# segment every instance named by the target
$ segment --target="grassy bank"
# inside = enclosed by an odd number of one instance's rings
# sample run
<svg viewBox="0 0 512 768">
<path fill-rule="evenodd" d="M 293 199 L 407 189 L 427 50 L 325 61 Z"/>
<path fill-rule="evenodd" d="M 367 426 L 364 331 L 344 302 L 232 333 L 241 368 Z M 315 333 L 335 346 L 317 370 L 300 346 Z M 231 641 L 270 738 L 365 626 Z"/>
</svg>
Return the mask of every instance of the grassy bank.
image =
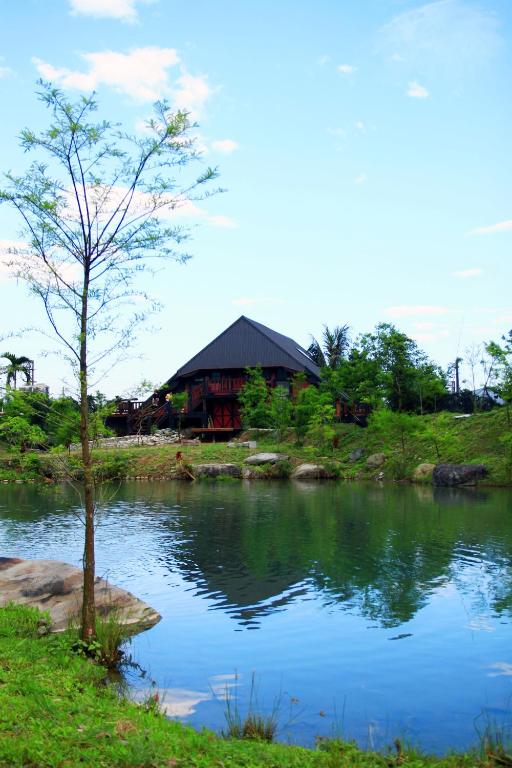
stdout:
<svg viewBox="0 0 512 768">
<path fill-rule="evenodd" d="M 384 434 L 370 428 L 364 429 L 352 424 L 336 425 L 336 448 L 330 442 L 323 445 L 306 444 L 298 447 L 291 431 L 286 439 L 279 443 L 271 434 L 259 434 L 257 451 L 275 451 L 286 454 L 290 459 L 276 468 L 264 467 L 259 470 L 260 477 L 288 477 L 297 465 L 307 462 L 321 463 L 334 478 L 368 480 L 378 477 L 386 481 L 401 480 L 411 477 L 415 468 L 421 463 L 483 463 L 490 472 L 483 485 L 512 485 L 512 431 L 503 408 L 486 413 L 476 414 L 468 418 L 455 418 L 453 414 L 446 413 L 417 417 L 415 429 L 403 438 L 399 435 Z M 199 463 L 233 463 L 242 467 L 245 458 L 255 451 L 245 448 L 230 448 L 224 443 L 181 446 L 169 445 L 95 449 L 94 456 L 97 478 L 104 479 L 131 477 L 149 479 L 171 479 L 180 476 L 179 464 L 176 459 L 176 450 L 181 449 L 186 466 L 192 469 Z M 41 453 L 15 454 L 4 449 L 0 454 L 0 480 L 14 481 L 24 480 L 51 481 L 64 479 L 69 472 L 79 477 L 80 461 L 78 453 L 45 454 Z M 367 458 L 376 453 L 384 453 L 385 463 L 376 469 L 368 467 Z M 361 457 L 353 462 L 350 455 L 359 448 L 363 452 Z"/>
<path fill-rule="evenodd" d="M 505 753 L 480 757 L 476 754 L 454 755 L 443 758 L 422 756 L 417 753 L 393 749 L 386 755 L 359 750 L 355 745 L 338 741 L 325 744 L 323 749 L 307 750 L 302 748 L 251 741 L 226 740 L 206 731 L 200 733 L 164 718 L 152 704 L 137 705 L 119 696 L 113 688 L 104 683 L 105 673 L 102 668 L 70 652 L 72 639 L 68 634 L 37 636 L 39 614 L 33 608 L 9 607 L 0 609 L 0 767 L 60 768 L 78 766 L 97 768 L 116 766 L 135 768 L 186 767 L 207 768 L 309 768 L 344 768 L 350 766 L 365 768 L 390 768 L 394 766 L 439 767 L 504 765 Z"/>
</svg>

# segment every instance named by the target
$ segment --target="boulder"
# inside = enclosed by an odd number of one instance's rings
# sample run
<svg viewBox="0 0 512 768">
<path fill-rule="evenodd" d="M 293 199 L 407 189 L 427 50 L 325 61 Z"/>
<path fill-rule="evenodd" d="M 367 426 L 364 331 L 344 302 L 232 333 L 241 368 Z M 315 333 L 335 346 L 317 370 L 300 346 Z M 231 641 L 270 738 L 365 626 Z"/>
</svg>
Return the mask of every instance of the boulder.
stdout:
<svg viewBox="0 0 512 768">
<path fill-rule="evenodd" d="M 82 598 L 83 574 L 82 570 L 66 563 L 49 560 L 27 560 L 0 557 L 0 605 L 12 602 L 36 607 L 43 611 L 48 611 L 51 618 L 51 631 L 58 632 L 65 630 L 73 619 L 80 614 Z M 96 609 L 99 615 L 107 616 L 112 609 L 118 610 L 120 619 L 124 625 L 133 628 L 134 632 L 151 627 L 159 621 L 161 617 L 155 610 L 132 594 L 97 577 L 95 581 Z"/>
<path fill-rule="evenodd" d="M 433 484 L 437 486 L 475 485 L 478 481 L 487 475 L 487 470 L 485 466 L 481 464 L 465 464 L 461 465 L 449 464 L 437 464 L 433 471 Z"/>
<path fill-rule="evenodd" d="M 274 453 L 261 453 L 255 454 L 246 458 L 244 463 L 251 465 L 273 464 L 280 461 L 284 461 L 288 460 L 288 456 L 284 454 Z"/>
<path fill-rule="evenodd" d="M 195 477 L 209 477 L 213 478 L 221 476 L 227 476 L 237 478 L 241 478 L 241 471 L 240 467 L 234 464 L 226 463 L 210 463 L 208 464 L 200 464 L 193 466 L 192 471 Z"/>
<path fill-rule="evenodd" d="M 244 467 L 242 470 L 242 479 L 246 480 L 265 479 L 265 472 L 259 472 L 256 468 Z"/>
<path fill-rule="evenodd" d="M 291 477 L 294 479 L 303 480 L 328 478 L 329 474 L 323 466 L 309 463 L 305 463 L 296 467 L 292 473 Z"/>
<path fill-rule="evenodd" d="M 231 441 L 227 443 L 227 447 L 240 448 L 248 448 L 252 450 L 257 449 L 257 442 L 254 440 L 248 440 L 244 441 Z"/>
<path fill-rule="evenodd" d="M 385 463 L 386 459 L 386 455 L 382 452 L 378 452 L 369 456 L 366 461 L 366 465 L 368 469 L 376 469 L 380 467 Z"/>
<path fill-rule="evenodd" d="M 422 463 L 415 468 L 413 472 L 412 477 L 413 482 L 425 482 L 431 480 L 435 465 L 430 463 Z"/>
<path fill-rule="evenodd" d="M 363 457 L 364 453 L 364 449 L 360 448 L 357 448 L 350 453 L 348 459 L 350 463 L 354 463 L 358 461 Z"/>
</svg>

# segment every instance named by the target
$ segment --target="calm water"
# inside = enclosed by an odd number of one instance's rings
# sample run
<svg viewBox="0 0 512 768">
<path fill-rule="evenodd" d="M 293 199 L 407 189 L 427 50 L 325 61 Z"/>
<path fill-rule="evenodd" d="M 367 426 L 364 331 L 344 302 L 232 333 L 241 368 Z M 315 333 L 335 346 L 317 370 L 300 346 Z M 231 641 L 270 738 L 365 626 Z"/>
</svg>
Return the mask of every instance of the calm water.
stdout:
<svg viewBox="0 0 512 768">
<path fill-rule="evenodd" d="M 330 484 L 257 483 L 126 484 L 105 504 L 97 534 L 97 571 L 146 600 L 163 615 L 162 623 L 133 640 L 132 655 L 157 683 L 169 712 L 197 726 L 223 728 L 225 690 L 244 712 L 254 674 L 258 710 L 268 711 L 277 706 L 281 739 L 310 745 L 317 735 L 345 735 L 365 745 L 384 746 L 398 735 L 432 751 L 471 746 L 488 723 L 512 722 L 512 492 L 503 490 L 459 491 Z M 0 555 L 53 558 L 79 564 L 83 531 L 75 516 L 76 500 L 71 491 L 23 486 L 0 486 Z M 148 680 L 134 678 L 134 686 L 144 689 Z"/>
</svg>

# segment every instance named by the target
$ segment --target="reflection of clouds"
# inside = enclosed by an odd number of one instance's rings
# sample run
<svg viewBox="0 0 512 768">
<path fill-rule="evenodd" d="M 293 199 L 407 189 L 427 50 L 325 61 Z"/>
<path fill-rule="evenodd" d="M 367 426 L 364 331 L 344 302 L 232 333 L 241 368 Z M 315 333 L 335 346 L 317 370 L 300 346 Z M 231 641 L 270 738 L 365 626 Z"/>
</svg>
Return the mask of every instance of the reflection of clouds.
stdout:
<svg viewBox="0 0 512 768">
<path fill-rule="evenodd" d="M 194 713 L 197 705 L 212 698 L 211 694 L 180 688 L 148 688 L 144 689 L 136 689 L 132 694 L 132 698 L 138 703 L 143 703 L 149 698 L 158 694 L 160 707 L 168 717 L 186 717 Z"/>
<path fill-rule="evenodd" d="M 491 622 L 490 617 L 482 615 L 484 616 L 476 616 L 472 617 L 466 626 L 469 629 L 473 631 L 477 631 L 494 632 L 495 630 Z"/>
<path fill-rule="evenodd" d="M 504 662 L 496 662 L 487 666 L 488 668 L 495 671 L 486 673 L 488 677 L 509 676 L 512 676 L 512 663 Z"/>
<path fill-rule="evenodd" d="M 239 685 L 240 677 L 237 673 L 215 675 L 209 678 L 210 693 L 181 688 L 159 688 L 151 687 L 132 690 L 131 697 L 136 703 L 143 704 L 151 698 L 158 696 L 159 707 L 167 717 L 185 718 L 195 713 L 197 706 L 202 703 L 217 698 L 225 698 L 228 694 L 229 690 Z"/>
<path fill-rule="evenodd" d="M 237 673 L 232 673 L 230 674 L 223 674 L 215 675 L 209 678 L 211 691 L 216 696 L 225 696 L 229 690 L 240 685 L 240 675 Z"/>
</svg>

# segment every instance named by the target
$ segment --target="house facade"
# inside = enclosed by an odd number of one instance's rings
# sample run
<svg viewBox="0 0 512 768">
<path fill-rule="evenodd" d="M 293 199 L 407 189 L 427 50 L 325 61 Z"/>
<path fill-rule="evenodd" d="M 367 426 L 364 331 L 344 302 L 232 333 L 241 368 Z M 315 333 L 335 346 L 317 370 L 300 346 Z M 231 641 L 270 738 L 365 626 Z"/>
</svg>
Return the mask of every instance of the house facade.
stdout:
<svg viewBox="0 0 512 768">
<path fill-rule="evenodd" d="M 265 379 L 269 387 L 281 386 L 290 390 L 293 377 L 298 373 L 303 373 L 307 384 L 317 384 L 320 380 L 320 370 L 311 359 L 305 349 L 292 339 L 242 315 L 231 325 L 180 368 L 176 372 L 159 391 L 144 403 L 124 402 L 119 404 L 118 413 L 109 417 L 108 424 L 120 434 L 134 432 L 145 418 L 160 427 L 175 426 L 179 417 L 182 425 L 199 434 L 228 434 L 241 430 L 241 423 L 238 395 L 245 383 L 247 368 L 261 367 Z M 172 399 L 176 393 L 186 393 L 185 405 L 178 414 Z"/>
</svg>

